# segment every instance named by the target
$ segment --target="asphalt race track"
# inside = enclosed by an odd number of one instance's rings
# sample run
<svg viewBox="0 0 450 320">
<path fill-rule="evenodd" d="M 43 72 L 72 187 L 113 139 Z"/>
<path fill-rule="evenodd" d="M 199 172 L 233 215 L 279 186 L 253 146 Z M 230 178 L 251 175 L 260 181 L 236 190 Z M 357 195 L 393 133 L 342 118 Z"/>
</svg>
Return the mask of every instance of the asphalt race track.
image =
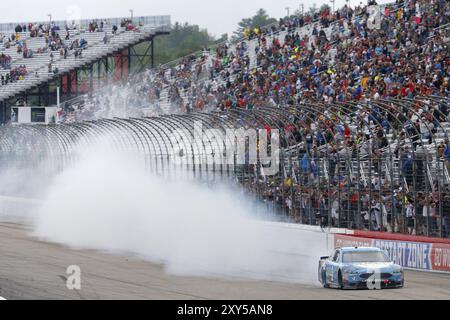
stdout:
<svg viewBox="0 0 450 320">
<path fill-rule="evenodd" d="M 53 300 L 68 299 L 72 300 L 89 299 L 135 299 L 160 300 L 171 299 L 175 300 L 206 299 L 268 300 L 343 299 L 387 299 L 391 300 L 400 299 L 450 299 L 450 275 L 415 272 L 406 272 L 407 286 L 403 289 L 376 291 L 346 291 L 322 289 L 319 285 L 311 286 L 294 284 L 250 281 L 215 280 L 199 278 L 176 277 L 166 274 L 162 266 L 123 257 L 90 251 L 76 251 L 57 245 L 40 242 L 28 236 L 26 228 L 22 225 L 2 223 L 0 227 L 0 295 L 8 300 L 49 299 Z M 79 265 L 82 270 L 82 287 L 80 291 L 69 291 L 66 286 L 66 270 L 69 265 Z"/>
</svg>

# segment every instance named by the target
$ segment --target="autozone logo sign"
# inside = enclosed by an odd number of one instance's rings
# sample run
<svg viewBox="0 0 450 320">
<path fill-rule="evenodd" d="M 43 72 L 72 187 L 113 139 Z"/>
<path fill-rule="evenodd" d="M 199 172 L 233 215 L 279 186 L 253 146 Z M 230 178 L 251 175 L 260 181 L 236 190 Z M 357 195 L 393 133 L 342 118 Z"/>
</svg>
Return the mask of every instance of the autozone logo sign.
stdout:
<svg viewBox="0 0 450 320">
<path fill-rule="evenodd" d="M 397 241 L 373 240 L 373 246 L 382 249 L 387 252 L 389 256 L 395 263 L 407 268 L 425 270 L 432 270 L 431 253 L 432 245 L 424 243 L 402 242 Z"/>
<path fill-rule="evenodd" d="M 366 247 L 368 246 L 377 247 L 386 251 L 390 258 L 396 263 L 406 268 L 420 270 L 441 271 L 450 272 L 450 245 L 444 244 L 421 243 L 402 241 L 384 240 L 363 238 L 341 235 L 335 235 L 334 241 L 335 247 Z"/>
<path fill-rule="evenodd" d="M 433 245 L 433 251 L 432 258 L 433 270 L 440 271 L 446 271 L 450 272 L 450 245 L 440 244 L 437 244 Z"/>
</svg>

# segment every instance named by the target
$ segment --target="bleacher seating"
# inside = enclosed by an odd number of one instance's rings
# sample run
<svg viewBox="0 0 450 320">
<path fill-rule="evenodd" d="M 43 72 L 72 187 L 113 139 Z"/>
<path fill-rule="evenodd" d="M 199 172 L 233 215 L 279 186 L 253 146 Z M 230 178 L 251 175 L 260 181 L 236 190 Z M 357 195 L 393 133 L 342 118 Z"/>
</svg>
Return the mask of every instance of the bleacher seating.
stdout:
<svg viewBox="0 0 450 320">
<path fill-rule="evenodd" d="M 406 34 L 412 30 L 427 32 L 423 39 L 414 39 L 417 49 L 400 59 L 395 45 L 387 49 L 393 59 L 399 60 L 397 73 L 413 68 L 415 63 L 427 65 L 432 75 L 428 82 L 417 82 L 408 87 L 406 77 L 398 90 L 393 85 L 387 92 L 373 80 L 377 75 L 391 81 L 390 75 L 394 70 L 387 72 L 374 63 L 386 48 L 376 46 L 377 40 L 373 35 L 388 37 L 382 45 L 391 45 L 392 36 L 369 31 L 364 25 L 367 18 L 364 8 L 348 19 L 345 9 L 338 20 L 335 15 L 327 24 L 319 17 L 301 27 L 296 18 L 263 29 L 259 35 L 230 44 L 223 44 L 214 52 L 200 52 L 134 78 L 125 85 L 107 89 L 90 99 L 86 97 L 77 98 L 73 112 L 82 112 L 85 106 L 95 110 L 117 108 L 116 113 L 93 112 L 70 118 L 79 121 L 122 115 L 123 105 L 147 112 L 152 109 L 155 114 L 226 111 L 240 114 L 240 110 L 270 113 L 269 108 L 284 108 L 291 123 L 279 126 L 284 138 L 290 137 L 282 169 L 283 175 L 273 184 L 260 181 L 259 189 L 269 193 L 260 195 L 269 203 L 275 204 L 280 212 L 300 219 L 304 223 L 315 224 L 332 212 L 333 226 L 361 228 L 363 221 L 354 218 L 354 214 L 378 209 L 365 202 L 358 208 L 345 207 L 347 191 L 356 192 L 370 194 L 370 200 L 379 202 L 384 186 L 388 185 L 391 196 L 395 193 L 395 201 L 385 198 L 385 203 L 390 206 L 391 222 L 384 226 L 377 215 L 367 218 L 367 229 L 382 229 L 438 235 L 450 231 L 429 222 L 425 227 L 421 212 L 416 212 L 413 229 L 405 216 L 411 202 L 419 206 L 422 193 L 433 193 L 433 201 L 440 204 L 436 210 L 447 210 L 442 202 L 450 185 L 444 150 L 450 150 L 449 86 L 435 87 L 432 78 L 448 76 L 449 50 L 449 30 L 448 3 L 429 4 L 419 0 L 422 11 L 418 24 L 416 7 L 409 2 L 399 2 L 394 5 L 388 5 L 385 11 L 387 26 Z M 299 62 L 290 63 L 290 55 L 295 55 L 292 38 L 297 35 L 305 40 L 303 55 L 313 54 L 320 64 L 315 71 L 313 60 L 302 58 L 304 70 L 315 72 L 310 76 L 303 77 L 299 90 L 294 80 L 290 85 L 295 87 L 295 100 L 272 89 L 263 92 L 262 101 L 253 98 L 258 90 L 257 80 L 264 80 L 278 70 L 284 71 L 289 64 L 295 65 Z M 354 66 L 357 74 L 348 81 L 353 83 L 346 96 L 337 95 L 336 76 L 350 76 L 341 61 L 341 53 L 355 41 L 361 42 L 361 53 L 356 46 L 353 53 L 377 68 L 376 73 L 362 73 L 360 67 Z M 285 60 L 279 60 L 269 57 L 270 67 L 262 65 L 261 53 L 262 39 Z M 290 194 L 285 192 L 284 182 L 295 174 L 299 185 L 308 187 Z M 336 148 L 339 155 L 336 166 L 340 166 L 340 174 L 330 174 L 330 148 Z M 304 158 L 316 171 L 312 176 L 291 164 Z M 255 192 L 255 177 L 252 173 L 240 177 L 243 184 Z M 120 92 L 126 102 L 115 104 L 110 92 Z M 310 208 L 301 208 L 302 199 L 313 196 L 315 202 L 308 201 Z M 319 210 L 319 195 L 332 198 Z M 338 201 L 343 215 L 336 217 L 336 213 L 334 201 Z M 329 194 L 327 188 L 342 193 L 341 198 Z M 286 75 L 275 75 L 272 86 Z M 418 77 L 426 77 L 423 69 L 415 72 Z M 287 209 L 286 201 L 298 205 Z M 371 37 L 374 44 L 369 46 L 365 40 Z M 405 169 L 408 158 L 414 164 Z M 159 92 L 148 99 L 149 91 Z M 136 96 L 142 97 L 136 104 L 132 101 Z M 303 87 L 306 81 L 312 82 L 309 88 Z M 299 112 L 297 120 L 290 112 Z M 398 194 L 408 201 L 397 200 Z M 347 186 L 336 189 L 336 184 Z M 394 219 L 393 207 L 397 205 Z M 331 131 L 331 137 L 323 138 Z M 346 60 L 350 53 L 344 53 Z"/>
<path fill-rule="evenodd" d="M 147 25 L 139 26 L 137 31 L 127 31 L 125 27 L 119 27 L 117 33 L 113 34 L 112 29 L 112 25 L 105 26 L 103 32 L 89 32 L 85 30 L 70 30 L 70 43 L 77 40 L 85 39 L 88 43 L 86 48 L 82 52 L 82 57 L 75 57 L 75 50 L 71 50 L 66 58 L 57 51 L 53 51 L 53 60 L 50 56 L 51 52 L 38 53 L 39 48 L 47 48 L 46 42 L 44 37 L 30 37 L 30 33 L 20 33 L 20 44 L 26 44 L 27 48 L 33 50 L 34 54 L 32 58 L 24 58 L 22 53 L 17 53 L 17 46 L 13 45 L 8 49 L 4 48 L 1 52 L 12 57 L 11 69 L 20 66 L 26 66 L 27 74 L 22 80 L 0 86 L 0 101 L 15 96 L 52 79 L 62 73 L 78 68 L 119 50 L 140 42 L 157 31 L 167 31 L 168 25 L 156 25 L 151 21 L 153 23 Z M 64 40 L 66 35 L 66 30 L 55 31 Z M 0 75 L 6 76 L 11 70 L 0 70 Z M 108 43 L 104 43 L 105 31 L 108 35 Z M 163 20 L 164 23 L 170 23 L 170 20 Z M 48 69 L 51 62 L 51 70 Z M 58 72 L 55 74 L 55 68 Z"/>
<path fill-rule="evenodd" d="M 249 167 L 234 172 L 245 188 L 256 194 L 276 211 L 303 223 L 450 237 L 450 163 L 449 54 L 449 1 L 410 0 L 383 6 L 384 16 L 380 30 L 367 28 L 367 9 L 350 10 L 346 7 L 335 13 L 285 19 L 274 25 L 248 31 L 246 38 L 233 43 L 223 43 L 210 50 L 202 51 L 163 66 L 131 77 L 127 83 L 107 87 L 92 96 L 84 96 L 65 102 L 59 114 L 63 129 L 76 130 L 70 123 L 88 121 L 90 129 L 103 118 L 161 116 L 150 120 L 157 122 L 167 119 L 177 123 L 172 114 L 183 114 L 185 119 L 195 118 L 201 111 L 206 118 L 218 115 L 229 122 L 230 127 L 241 125 L 279 129 L 281 134 L 282 156 L 279 176 L 266 179 Z M 421 210 L 429 206 L 429 213 L 426 217 Z M 113 129 L 127 131 L 127 125 Z M 211 154 L 212 150 L 205 147 L 204 154 Z M 140 124 L 144 132 L 150 127 Z"/>
</svg>

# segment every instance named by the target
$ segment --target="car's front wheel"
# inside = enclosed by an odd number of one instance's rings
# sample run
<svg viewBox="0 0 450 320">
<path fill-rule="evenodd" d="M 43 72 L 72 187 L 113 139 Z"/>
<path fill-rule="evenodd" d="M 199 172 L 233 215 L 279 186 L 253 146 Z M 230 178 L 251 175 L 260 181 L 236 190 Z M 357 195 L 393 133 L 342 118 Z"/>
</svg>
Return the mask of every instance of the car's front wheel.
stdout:
<svg viewBox="0 0 450 320">
<path fill-rule="evenodd" d="M 330 287 L 328 283 L 327 282 L 326 272 L 324 270 L 322 273 L 322 280 L 323 288 L 329 289 L 328 288 Z"/>
<path fill-rule="evenodd" d="M 338 283 L 339 287 L 341 290 L 344 289 L 343 279 L 341 270 L 339 270 L 338 277 Z"/>
</svg>

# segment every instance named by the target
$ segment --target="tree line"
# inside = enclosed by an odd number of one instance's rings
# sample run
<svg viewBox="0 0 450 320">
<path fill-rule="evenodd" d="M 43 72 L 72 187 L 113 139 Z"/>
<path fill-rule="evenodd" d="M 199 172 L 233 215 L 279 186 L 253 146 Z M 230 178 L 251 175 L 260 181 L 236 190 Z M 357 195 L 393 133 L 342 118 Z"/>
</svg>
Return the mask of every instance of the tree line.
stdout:
<svg viewBox="0 0 450 320">
<path fill-rule="evenodd" d="M 170 35 L 161 36 L 156 38 L 155 43 L 155 66 L 167 63 L 201 50 L 204 48 L 213 46 L 218 43 L 228 40 L 228 34 L 224 34 L 218 38 L 211 36 L 206 28 L 201 28 L 197 25 L 192 25 L 188 23 L 183 24 L 176 22 L 172 27 Z M 232 36 L 232 40 L 237 39 L 242 37 L 245 29 L 248 28 L 254 29 L 254 28 L 276 23 L 278 20 L 272 17 L 271 18 L 265 9 L 260 9 L 251 17 L 242 19 L 238 24 L 237 29 Z M 306 13 L 311 14 L 325 10 L 331 10 L 330 6 L 325 4 L 318 9 L 315 3 Z M 303 14 L 299 11 L 295 11 L 293 15 L 298 15 Z"/>
</svg>

